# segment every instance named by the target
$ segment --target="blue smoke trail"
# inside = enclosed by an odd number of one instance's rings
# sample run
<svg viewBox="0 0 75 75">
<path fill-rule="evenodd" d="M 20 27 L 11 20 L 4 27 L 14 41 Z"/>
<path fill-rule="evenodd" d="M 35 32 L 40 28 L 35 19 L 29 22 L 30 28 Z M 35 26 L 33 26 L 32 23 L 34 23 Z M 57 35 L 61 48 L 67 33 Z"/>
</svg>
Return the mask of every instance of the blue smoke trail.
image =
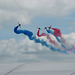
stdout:
<svg viewBox="0 0 75 75">
<path fill-rule="evenodd" d="M 64 46 L 64 43 L 63 45 L 59 38 L 55 36 L 54 33 L 50 30 L 48 30 L 46 29 L 47 32 L 52 34 L 52 36 L 53 34 L 59 43 L 61 43 L 61 45 L 66 51 L 70 51 L 74 48 L 73 47 L 69 49 L 66 48 L 66 46 Z"/>
<path fill-rule="evenodd" d="M 17 34 L 21 34 L 21 33 L 25 35 L 27 35 L 30 40 L 33 40 L 37 43 L 41 43 L 42 46 L 46 46 L 47 47 L 53 51 L 57 51 L 62 53 L 69 54 L 64 50 L 56 49 L 56 48 L 52 46 L 47 44 L 46 41 L 35 38 L 37 37 L 32 35 L 34 34 L 30 31 L 26 30 L 18 30 L 19 25 L 18 27 L 17 25 L 14 29 L 14 32 Z"/>
<path fill-rule="evenodd" d="M 60 39 L 54 35 L 55 34 L 51 31 L 53 30 L 48 30 L 46 29 L 47 32 L 50 33 L 55 36 L 55 37 L 59 43 L 61 43 Z M 66 49 L 66 48 L 62 43 L 61 45 L 62 47 Z"/>
<path fill-rule="evenodd" d="M 61 43 L 60 39 L 54 35 L 54 33 L 50 30 L 48 30 L 46 29 L 47 32 L 50 33 L 55 36 L 55 37 L 59 43 Z"/>
</svg>

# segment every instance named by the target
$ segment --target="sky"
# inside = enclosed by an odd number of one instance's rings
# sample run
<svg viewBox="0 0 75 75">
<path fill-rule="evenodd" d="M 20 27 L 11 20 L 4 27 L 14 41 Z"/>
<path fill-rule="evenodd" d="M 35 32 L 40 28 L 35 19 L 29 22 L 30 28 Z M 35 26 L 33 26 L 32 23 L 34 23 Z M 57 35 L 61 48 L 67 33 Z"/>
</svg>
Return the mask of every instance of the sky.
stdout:
<svg viewBox="0 0 75 75">
<path fill-rule="evenodd" d="M 0 0 L 0 61 L 1 59 L 0 63 L 2 63 L 7 62 L 5 63 L 11 62 L 9 63 L 17 62 L 21 62 L 37 60 L 42 61 L 74 61 L 75 54 L 66 55 L 58 52 L 53 52 L 49 49 L 44 46 L 41 46 L 41 44 L 37 44 L 33 41 L 30 41 L 26 36 L 22 34 L 18 35 L 14 33 L 14 27 L 18 25 L 18 22 L 22 24 L 21 29 L 26 29 L 31 31 L 36 35 L 38 29 L 36 28 L 39 27 L 42 29 L 41 33 L 43 32 L 47 33 L 45 32 L 47 31 L 43 30 L 45 26 L 49 26 L 52 25 L 52 27 L 59 28 L 61 30 L 62 34 L 64 34 L 66 38 L 67 38 L 69 43 L 74 44 L 75 36 L 75 0 Z"/>
</svg>

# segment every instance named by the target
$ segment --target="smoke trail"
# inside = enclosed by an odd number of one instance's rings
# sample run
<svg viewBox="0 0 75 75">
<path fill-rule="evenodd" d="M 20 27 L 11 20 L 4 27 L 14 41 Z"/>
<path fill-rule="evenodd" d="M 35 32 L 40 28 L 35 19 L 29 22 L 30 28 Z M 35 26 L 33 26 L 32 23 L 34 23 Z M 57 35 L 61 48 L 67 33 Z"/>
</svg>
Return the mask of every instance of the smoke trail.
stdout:
<svg viewBox="0 0 75 75">
<path fill-rule="evenodd" d="M 57 37 L 56 37 L 52 31 L 52 30 L 49 29 L 49 30 L 46 29 L 47 32 L 50 33 L 55 36 L 55 37 L 59 43 L 61 43 L 60 39 Z"/>
<path fill-rule="evenodd" d="M 46 29 L 47 32 L 50 33 L 55 36 L 55 37 L 59 43 L 63 43 L 62 44 L 62 47 L 66 48 L 63 44 L 64 42 L 65 44 L 65 39 L 64 39 L 60 30 L 61 29 L 54 28 L 50 28 L 54 30 L 54 32 L 51 32 L 53 31 L 49 29 L 49 30 Z M 59 36 L 60 38 L 61 39 L 58 38 Z"/>
<path fill-rule="evenodd" d="M 47 35 L 44 33 L 43 33 L 39 35 L 40 29 L 38 29 L 37 35 L 38 37 L 45 36 Z"/>
<path fill-rule="evenodd" d="M 60 31 L 60 29 L 55 28 L 51 28 L 55 31 L 53 32 L 55 36 L 59 37 L 63 36 L 62 35 Z"/>
<path fill-rule="evenodd" d="M 37 34 L 38 37 L 45 36 L 46 36 L 46 37 L 49 41 L 51 43 L 55 45 L 55 46 L 59 46 L 58 45 L 55 41 L 56 40 L 52 40 L 50 36 L 49 38 L 49 35 L 45 33 L 39 34 L 40 30 L 39 28 Z"/>
<path fill-rule="evenodd" d="M 73 53 L 75 52 L 75 46 L 72 46 L 70 49 L 65 46 L 66 41 L 62 35 L 61 31 L 59 30 L 61 29 L 54 28 L 50 28 L 54 30 L 54 31 L 53 33 L 50 29 L 48 30 L 46 29 L 47 32 L 50 33 L 55 36 L 55 37 L 60 44 L 61 42 L 61 45 L 65 50 L 66 51 L 70 53 L 74 52 Z M 60 38 L 61 39 L 58 38 L 59 36 Z"/>
<path fill-rule="evenodd" d="M 70 53 L 72 52 L 70 51 L 74 48 L 73 47 L 70 49 L 69 49 L 64 45 L 66 42 L 66 41 L 62 35 L 61 31 L 60 30 L 60 29 L 55 28 L 51 28 L 55 31 L 53 32 L 55 36 L 60 37 L 61 41 L 61 44 L 64 49 L 65 47 L 65 50 L 69 52 Z"/>
<path fill-rule="evenodd" d="M 58 49 L 52 46 L 47 44 L 46 41 L 35 38 L 37 37 L 32 35 L 34 34 L 30 31 L 26 30 L 18 30 L 19 25 L 18 27 L 17 25 L 14 29 L 14 32 L 17 34 L 22 34 L 27 35 L 30 40 L 34 40 L 36 43 L 40 43 L 42 46 L 46 46 L 47 47 L 53 51 L 56 51 L 67 54 L 69 53 L 64 50 Z"/>
<path fill-rule="evenodd" d="M 59 49 L 58 43 L 54 40 L 53 41 L 49 35 L 45 33 L 39 34 L 40 30 L 41 29 L 38 29 L 37 36 L 39 37 L 43 36 L 47 36 L 46 37 L 49 41 L 51 43 L 57 47 Z M 63 45 L 59 48 L 66 51 L 67 51 L 67 48 L 66 50 L 64 45 Z"/>
</svg>

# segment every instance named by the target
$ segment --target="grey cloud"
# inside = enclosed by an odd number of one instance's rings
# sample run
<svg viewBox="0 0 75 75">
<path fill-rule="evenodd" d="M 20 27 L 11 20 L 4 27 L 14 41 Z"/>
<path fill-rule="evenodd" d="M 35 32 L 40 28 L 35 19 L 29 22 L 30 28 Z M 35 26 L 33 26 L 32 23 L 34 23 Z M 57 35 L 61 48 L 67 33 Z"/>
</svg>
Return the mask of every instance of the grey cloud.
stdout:
<svg viewBox="0 0 75 75">
<path fill-rule="evenodd" d="M 0 25 L 3 25 L 1 24 L 5 22 L 6 21 L 10 21 L 8 22 L 12 21 L 12 18 L 14 22 L 19 21 L 20 23 L 29 24 L 31 23 L 32 18 L 38 16 L 38 15 L 49 16 L 63 16 L 69 14 L 73 12 L 75 8 L 74 5 L 75 7 L 75 1 L 73 0 L 60 0 L 62 1 L 58 0 L 31 0 L 33 1 L 29 0 L 0 0 Z"/>
<path fill-rule="evenodd" d="M 44 46 L 41 46 L 41 44 L 38 44 L 32 41 L 31 41 L 26 37 L 25 39 L 17 40 L 13 39 L 7 40 L 1 40 L 0 43 L 0 58 L 1 62 L 0 63 L 4 62 L 2 63 L 7 62 L 7 63 L 10 62 L 18 62 L 31 61 L 35 60 L 44 61 L 74 61 L 74 59 L 75 55 L 73 54 L 67 55 L 62 53 L 54 52 L 53 52 L 49 49 Z M 75 33 L 72 33 L 67 35 L 62 35 L 66 38 L 64 39 L 67 39 L 67 44 L 71 43 L 70 44 L 70 45 L 74 45 L 75 43 L 74 44 L 75 37 L 73 36 Z M 70 37 L 71 35 L 71 39 Z"/>
<path fill-rule="evenodd" d="M 17 62 L 20 61 L 21 62 L 21 61 L 30 61 L 30 60 L 37 60 L 36 58 L 37 58 L 38 55 L 36 55 L 36 53 L 39 53 L 48 49 L 46 47 L 42 47 L 40 44 L 36 44 L 33 41 L 31 41 L 27 38 L 19 41 L 16 41 L 15 39 L 10 39 L 10 40 L 2 40 L 0 41 L 0 58 L 2 60 L 0 63 L 3 61 L 10 62 L 10 60 L 11 60 L 12 62 Z M 8 59 L 6 60 L 6 59 Z M 41 48 L 40 47 L 41 47 Z M 9 60 L 10 59 L 10 60 Z M 12 60 L 11 60 L 12 59 Z"/>
</svg>

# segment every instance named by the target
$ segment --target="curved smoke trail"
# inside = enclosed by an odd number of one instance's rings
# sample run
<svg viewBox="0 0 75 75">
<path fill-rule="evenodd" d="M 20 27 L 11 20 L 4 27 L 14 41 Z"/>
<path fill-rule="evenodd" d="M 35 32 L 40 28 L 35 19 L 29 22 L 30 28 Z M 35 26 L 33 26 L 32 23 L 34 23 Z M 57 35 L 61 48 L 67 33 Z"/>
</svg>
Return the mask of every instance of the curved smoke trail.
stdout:
<svg viewBox="0 0 75 75">
<path fill-rule="evenodd" d="M 50 33 L 55 36 L 55 37 L 59 43 L 61 43 L 60 39 L 54 35 L 55 34 L 51 31 L 53 30 L 48 29 L 50 30 L 46 29 L 47 33 Z"/>
<path fill-rule="evenodd" d="M 58 49 L 52 46 L 47 44 L 46 41 L 35 38 L 37 37 L 32 35 L 34 34 L 30 31 L 28 30 L 18 30 L 19 25 L 18 27 L 17 25 L 14 29 L 14 32 L 17 34 L 22 34 L 27 35 L 30 40 L 34 40 L 36 42 L 34 43 L 39 43 L 43 46 L 45 46 L 52 50 L 53 51 L 57 51 L 62 53 L 69 54 L 64 50 Z"/>
<path fill-rule="evenodd" d="M 66 42 L 66 41 L 62 35 L 61 31 L 59 30 L 61 29 L 55 28 L 50 28 L 54 30 L 54 33 L 53 31 L 49 29 L 50 30 L 46 29 L 46 30 L 49 34 L 50 33 L 55 36 L 55 37 L 60 44 L 61 42 L 61 45 L 67 52 L 72 53 L 73 52 L 74 54 L 75 46 L 73 46 L 73 47 L 69 49 L 64 45 Z M 61 39 L 58 38 L 59 36 L 60 38 Z"/>
<path fill-rule="evenodd" d="M 51 43 L 57 47 L 58 47 L 58 44 L 54 41 L 56 40 L 52 40 L 50 36 L 48 34 L 44 33 L 40 34 L 39 31 L 40 33 L 40 29 L 38 29 L 37 35 L 38 37 L 45 36 L 46 36 L 46 37 L 49 41 Z"/>
<path fill-rule="evenodd" d="M 50 43 L 51 43 L 58 48 L 63 50 L 67 51 L 67 50 L 63 45 L 59 48 L 58 43 L 56 41 L 51 39 L 51 38 L 48 34 L 44 33 L 40 34 L 39 31 L 40 33 L 40 29 L 38 29 L 37 36 L 39 37 L 46 36 L 46 37 Z"/>
</svg>

